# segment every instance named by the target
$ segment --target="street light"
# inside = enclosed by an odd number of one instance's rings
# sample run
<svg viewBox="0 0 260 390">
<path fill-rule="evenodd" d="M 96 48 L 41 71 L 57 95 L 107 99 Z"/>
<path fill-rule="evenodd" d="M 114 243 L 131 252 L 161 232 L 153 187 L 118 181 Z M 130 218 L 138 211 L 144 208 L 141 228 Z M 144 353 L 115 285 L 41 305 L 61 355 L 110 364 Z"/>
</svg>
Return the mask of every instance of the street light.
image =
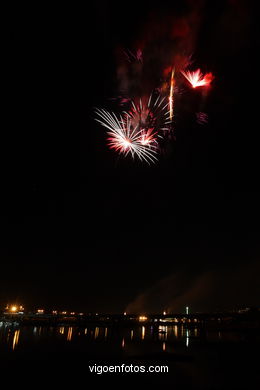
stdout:
<svg viewBox="0 0 260 390">
<path fill-rule="evenodd" d="M 10 311 L 13 313 L 17 312 L 18 308 L 17 310 L 17 306 L 13 305 L 12 307 L 11 305 Z"/>
</svg>

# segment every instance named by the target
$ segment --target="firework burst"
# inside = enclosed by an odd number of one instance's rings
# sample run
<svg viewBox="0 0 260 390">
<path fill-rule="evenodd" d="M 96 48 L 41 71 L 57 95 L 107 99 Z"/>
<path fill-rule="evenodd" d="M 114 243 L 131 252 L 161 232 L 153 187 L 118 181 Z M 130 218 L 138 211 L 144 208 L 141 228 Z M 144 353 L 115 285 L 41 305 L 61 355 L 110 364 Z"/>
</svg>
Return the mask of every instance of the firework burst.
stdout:
<svg viewBox="0 0 260 390">
<path fill-rule="evenodd" d="M 177 59 L 173 65 L 168 66 L 164 72 L 164 77 L 150 95 L 143 94 L 142 98 L 131 98 L 136 89 L 131 83 L 126 89 L 130 96 L 127 96 L 123 87 L 124 95 L 116 98 L 120 108 L 120 113 L 116 113 L 103 109 L 96 109 L 97 116 L 96 121 L 100 123 L 107 131 L 107 139 L 109 148 L 125 156 L 130 156 L 134 159 L 136 158 L 149 164 L 158 161 L 158 154 L 164 152 L 166 144 L 165 141 L 169 141 L 176 138 L 174 136 L 175 125 L 174 121 L 175 109 L 175 103 L 178 103 L 179 90 L 178 86 L 179 72 L 185 77 L 193 88 L 209 86 L 214 77 L 212 73 L 202 74 L 199 68 L 195 71 L 181 71 Z M 131 65 L 139 61 L 138 70 L 142 69 L 143 59 L 141 50 L 137 50 L 136 54 L 128 50 L 125 53 Z M 196 114 L 198 124 L 203 124 L 207 123 L 207 115 L 200 112 Z M 138 83 L 138 94 L 140 97 L 140 86 Z M 139 82 L 139 73 L 133 72 L 133 74 L 138 76 Z"/>
<path fill-rule="evenodd" d="M 187 71 L 188 72 L 182 71 L 181 72 L 183 75 L 189 82 L 193 88 L 196 88 L 202 86 L 207 86 L 212 82 L 213 78 L 213 77 L 212 73 L 208 73 L 204 75 L 201 73 L 200 69 L 197 69 L 197 70 L 193 72 Z"/>
<path fill-rule="evenodd" d="M 115 113 L 102 109 L 97 109 L 96 112 L 99 117 L 98 122 L 108 130 L 108 143 L 109 147 L 126 156 L 130 154 L 132 158 L 137 157 L 142 161 L 146 161 L 148 163 L 156 161 L 159 150 L 159 139 L 162 139 L 165 132 L 170 131 L 169 124 L 171 123 L 170 116 L 168 109 L 168 103 L 165 98 L 159 95 L 155 98 L 152 93 L 149 98 L 140 99 L 138 102 L 131 101 L 131 106 L 128 111 L 124 111 L 118 117 Z"/>
<path fill-rule="evenodd" d="M 168 104 L 165 98 L 160 96 L 159 94 L 156 98 L 152 93 L 149 98 L 140 99 L 138 103 L 133 101 L 131 102 L 131 106 L 129 110 L 124 112 L 125 117 L 127 117 L 131 119 L 132 124 L 149 136 L 149 138 L 155 140 L 157 136 L 161 136 L 162 132 L 169 131 L 168 122 L 169 117 Z"/>
<path fill-rule="evenodd" d="M 154 137 L 154 135 L 148 132 L 143 129 L 139 129 L 138 126 L 134 126 L 129 116 L 124 117 L 122 116 L 117 117 L 115 113 L 102 109 L 97 109 L 96 112 L 100 119 L 96 119 L 101 125 L 108 129 L 107 136 L 108 134 L 108 144 L 111 149 L 113 149 L 126 156 L 130 154 L 134 160 L 136 155 L 141 161 L 145 161 L 148 163 L 157 161 L 157 149 Z"/>
</svg>

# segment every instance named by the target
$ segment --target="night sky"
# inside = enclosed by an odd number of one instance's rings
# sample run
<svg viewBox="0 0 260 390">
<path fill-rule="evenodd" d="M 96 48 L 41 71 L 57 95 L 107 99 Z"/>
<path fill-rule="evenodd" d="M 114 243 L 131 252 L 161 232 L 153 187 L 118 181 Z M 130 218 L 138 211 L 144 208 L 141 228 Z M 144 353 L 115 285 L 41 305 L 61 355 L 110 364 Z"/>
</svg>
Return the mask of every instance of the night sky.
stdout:
<svg viewBox="0 0 260 390">
<path fill-rule="evenodd" d="M 3 52 L 2 126 L 1 131 L 1 174 L 0 305 L 16 300 L 29 308 L 41 307 L 96 312 L 151 311 L 182 310 L 187 303 L 194 310 L 212 310 L 259 304 L 260 294 L 257 279 L 260 252 L 259 229 L 260 208 L 259 203 L 259 108 L 255 99 L 257 66 L 256 13 L 251 3 L 238 0 L 220 1 L 123 2 L 103 1 L 95 2 L 82 9 L 24 8 L 8 13 Z M 194 118 L 194 112 L 181 106 L 176 121 L 176 142 L 172 141 L 167 152 L 152 166 L 121 157 L 107 148 L 104 129 L 95 122 L 95 107 L 113 107 L 112 99 L 118 95 L 116 75 L 120 48 L 137 49 L 138 43 L 157 33 L 158 29 L 149 30 L 151 25 L 162 26 L 171 19 L 185 19 L 194 12 L 199 16 L 192 49 L 196 67 L 203 66 L 216 76 L 204 107 L 210 119 L 207 125 L 199 125 Z M 191 91 L 190 103 L 194 104 L 198 91 Z"/>
</svg>

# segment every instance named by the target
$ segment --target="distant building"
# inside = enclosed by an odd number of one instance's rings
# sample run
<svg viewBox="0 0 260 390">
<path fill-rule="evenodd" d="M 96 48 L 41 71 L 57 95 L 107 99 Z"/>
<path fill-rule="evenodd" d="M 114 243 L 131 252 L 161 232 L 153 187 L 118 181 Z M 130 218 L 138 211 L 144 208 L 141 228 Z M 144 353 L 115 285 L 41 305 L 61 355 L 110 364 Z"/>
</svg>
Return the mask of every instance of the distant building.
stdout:
<svg viewBox="0 0 260 390">
<path fill-rule="evenodd" d="M 239 309 L 238 312 L 238 313 L 242 313 L 240 314 L 245 313 L 251 310 L 249 309 L 251 308 L 246 307 L 248 308 Z"/>
</svg>

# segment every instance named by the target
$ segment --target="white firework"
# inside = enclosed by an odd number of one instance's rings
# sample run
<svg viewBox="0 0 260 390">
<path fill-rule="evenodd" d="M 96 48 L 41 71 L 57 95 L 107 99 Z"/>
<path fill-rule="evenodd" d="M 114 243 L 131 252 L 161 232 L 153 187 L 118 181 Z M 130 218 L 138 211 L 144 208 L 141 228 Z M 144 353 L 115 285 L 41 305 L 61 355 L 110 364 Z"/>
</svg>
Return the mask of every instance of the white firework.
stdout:
<svg viewBox="0 0 260 390">
<path fill-rule="evenodd" d="M 127 115 L 123 118 L 120 114 L 119 118 L 115 113 L 102 109 L 97 109 L 96 112 L 100 119 L 96 119 L 100 124 L 108 130 L 108 143 L 109 147 L 125 155 L 131 154 L 133 159 L 137 156 L 141 161 L 145 161 L 148 163 L 157 161 L 157 142 L 154 134 L 141 127 L 140 129 L 139 125 L 133 125 L 131 116 Z"/>
</svg>

